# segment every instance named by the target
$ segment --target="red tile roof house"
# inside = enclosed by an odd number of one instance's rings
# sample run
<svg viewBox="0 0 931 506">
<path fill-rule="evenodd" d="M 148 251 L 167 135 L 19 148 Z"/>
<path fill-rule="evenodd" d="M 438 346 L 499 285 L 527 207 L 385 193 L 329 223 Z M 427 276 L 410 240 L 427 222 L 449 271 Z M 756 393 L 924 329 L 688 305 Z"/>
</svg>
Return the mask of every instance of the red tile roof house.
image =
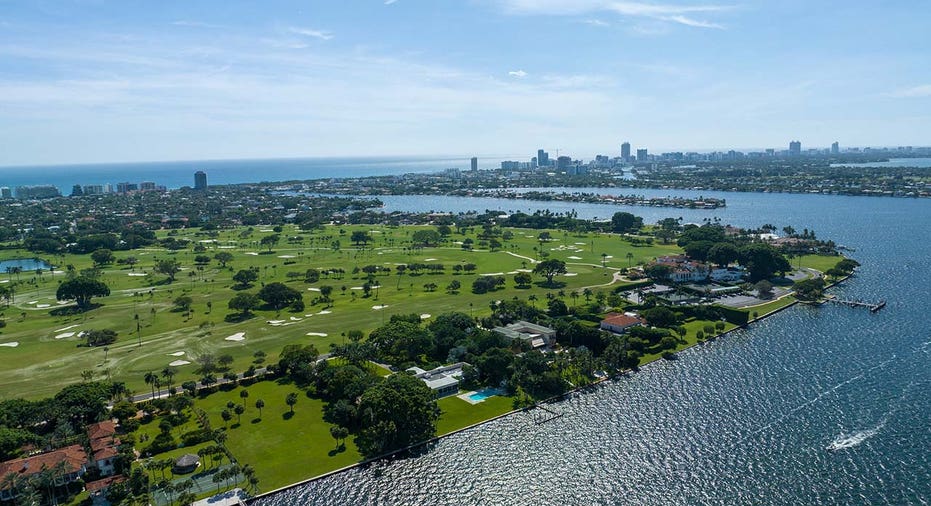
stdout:
<svg viewBox="0 0 931 506">
<path fill-rule="evenodd" d="M 32 476 L 44 471 L 54 469 L 60 465 L 61 475 L 55 477 L 54 483 L 59 486 L 78 480 L 86 471 L 86 465 L 88 458 L 83 447 L 79 445 L 72 445 L 54 451 L 0 463 L 0 500 L 9 500 L 17 496 L 16 483 L 23 482 Z"/>
<path fill-rule="evenodd" d="M 87 426 L 87 431 L 93 456 L 92 461 L 99 470 L 102 477 L 111 476 L 114 472 L 114 461 L 118 454 L 119 439 L 115 437 L 116 431 L 115 423 L 111 421 L 105 421 Z"/>
<path fill-rule="evenodd" d="M 644 323 L 642 319 L 636 316 L 630 314 L 616 313 L 608 313 L 605 318 L 600 322 L 600 329 L 617 333 L 623 333 L 629 328 L 634 326 L 641 325 Z"/>
</svg>

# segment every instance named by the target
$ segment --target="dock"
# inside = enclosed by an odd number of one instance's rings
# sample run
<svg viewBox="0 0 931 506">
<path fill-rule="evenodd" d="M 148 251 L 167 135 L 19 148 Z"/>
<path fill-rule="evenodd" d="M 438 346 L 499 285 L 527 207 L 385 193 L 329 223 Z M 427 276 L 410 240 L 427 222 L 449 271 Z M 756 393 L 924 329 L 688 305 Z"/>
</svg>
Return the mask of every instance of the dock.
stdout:
<svg viewBox="0 0 931 506">
<path fill-rule="evenodd" d="M 844 299 L 828 298 L 827 301 L 830 302 L 851 307 L 863 307 L 868 309 L 872 313 L 878 312 L 886 306 L 886 301 L 882 300 L 877 303 L 866 302 L 859 300 Z"/>
<path fill-rule="evenodd" d="M 540 425 L 547 422 L 557 419 L 563 416 L 565 414 L 556 412 L 546 407 L 541 404 L 535 404 L 533 412 L 533 420 L 536 425 Z M 537 414 L 537 410 L 543 410 L 539 417 Z"/>
</svg>

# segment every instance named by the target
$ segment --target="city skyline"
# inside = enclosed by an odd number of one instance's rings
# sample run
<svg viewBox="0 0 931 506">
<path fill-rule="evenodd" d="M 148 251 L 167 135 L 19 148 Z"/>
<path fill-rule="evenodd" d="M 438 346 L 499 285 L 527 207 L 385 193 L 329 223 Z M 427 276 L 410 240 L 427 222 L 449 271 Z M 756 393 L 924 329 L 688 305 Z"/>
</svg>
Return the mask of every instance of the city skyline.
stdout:
<svg viewBox="0 0 931 506">
<path fill-rule="evenodd" d="M 343 156 L 410 156 L 525 152 L 543 145 L 574 153 L 615 152 L 619 137 L 652 151 L 781 148 L 788 139 L 801 139 L 806 146 L 828 147 L 836 139 L 849 146 L 931 145 L 931 73 L 923 63 L 931 45 L 923 30 L 931 14 L 908 3 L 889 5 L 744 1 L 723 5 L 675 1 L 655 3 L 590 0 L 481 0 L 442 3 L 379 0 L 351 6 L 281 1 L 255 6 L 215 2 L 167 2 L 152 10 L 114 2 L 4 3 L 0 10 L 0 71 L 0 166 L 148 161 Z M 785 23 L 760 24 L 761 17 L 785 19 Z"/>
</svg>

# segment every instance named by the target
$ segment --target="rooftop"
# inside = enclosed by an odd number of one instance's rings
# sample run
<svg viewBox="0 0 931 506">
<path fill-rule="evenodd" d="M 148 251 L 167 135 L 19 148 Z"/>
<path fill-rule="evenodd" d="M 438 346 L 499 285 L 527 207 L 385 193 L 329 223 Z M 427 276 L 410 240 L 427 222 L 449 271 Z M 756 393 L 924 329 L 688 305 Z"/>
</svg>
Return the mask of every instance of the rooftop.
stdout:
<svg viewBox="0 0 931 506">
<path fill-rule="evenodd" d="M 74 473 L 82 470 L 87 459 L 84 449 L 79 445 L 73 445 L 50 452 L 36 455 L 20 459 L 16 459 L 0 463 L 0 476 L 6 476 L 12 473 L 22 477 L 30 476 L 38 473 L 45 469 L 51 469 L 62 461 L 65 465 L 64 469 L 65 473 Z"/>
</svg>

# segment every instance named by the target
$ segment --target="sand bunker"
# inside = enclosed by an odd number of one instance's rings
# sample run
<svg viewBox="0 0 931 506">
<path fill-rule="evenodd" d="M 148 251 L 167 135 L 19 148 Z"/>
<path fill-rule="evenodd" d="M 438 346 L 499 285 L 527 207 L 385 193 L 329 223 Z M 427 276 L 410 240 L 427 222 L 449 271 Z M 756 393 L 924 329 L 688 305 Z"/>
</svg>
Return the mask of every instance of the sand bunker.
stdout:
<svg viewBox="0 0 931 506">
<path fill-rule="evenodd" d="M 317 313 L 319 315 L 331 314 L 333 312 L 329 310 L 322 310 Z"/>
<path fill-rule="evenodd" d="M 231 341 L 244 341 L 245 339 L 245 334 L 244 332 L 240 332 L 235 334 L 234 334 L 224 338 L 224 340 Z"/>
<path fill-rule="evenodd" d="M 569 256 L 566 258 L 576 260 L 581 260 L 581 257 L 575 256 Z"/>
<path fill-rule="evenodd" d="M 329 335 L 326 333 L 314 332 L 310 332 L 306 334 L 307 336 L 326 337 Z"/>
<path fill-rule="evenodd" d="M 169 366 L 175 367 L 187 365 L 191 363 L 190 361 L 182 360 L 176 360 L 169 363 Z"/>
<path fill-rule="evenodd" d="M 3 343 L 0 343 L 0 347 L 12 347 L 10 348 L 16 347 L 20 344 L 19 343 L 15 341 L 11 342 Z"/>
<path fill-rule="evenodd" d="M 564 274 L 564 276 L 569 277 L 577 276 L 578 274 L 579 273 L 572 272 L 568 272 Z"/>
<path fill-rule="evenodd" d="M 285 322 L 285 320 L 269 320 L 268 319 L 267 324 L 277 325 L 275 324 L 280 324 Z"/>
<path fill-rule="evenodd" d="M 55 336 L 55 339 L 60 339 L 73 337 L 76 333 L 77 332 L 64 332 L 66 333 L 61 333 Z"/>
<path fill-rule="evenodd" d="M 312 288 L 308 288 L 308 291 L 320 292 L 321 291 L 320 288 L 310 287 Z"/>
<path fill-rule="evenodd" d="M 80 326 L 79 324 L 74 324 L 76 325 L 71 325 L 57 330 L 54 332 L 59 333 L 64 332 Z"/>
<path fill-rule="evenodd" d="M 179 352 L 170 353 L 169 356 L 173 356 L 177 357 L 185 355 L 185 352 L 183 351 L 177 351 Z"/>
<path fill-rule="evenodd" d="M 296 258 L 294 255 L 279 255 L 278 258 L 287 259 Z"/>
<path fill-rule="evenodd" d="M 291 319 L 289 320 L 297 322 L 302 321 L 302 318 L 294 317 L 293 316 L 289 318 Z"/>
<path fill-rule="evenodd" d="M 365 289 L 361 286 L 356 286 L 358 287 L 352 287 L 349 289 L 354 290 L 361 290 Z"/>
<path fill-rule="evenodd" d="M 435 261 L 438 259 L 434 258 L 427 258 L 423 261 Z"/>
<path fill-rule="evenodd" d="M 482 276 L 499 276 L 504 275 L 504 272 L 497 272 L 495 273 L 487 273 L 479 274 Z"/>
<path fill-rule="evenodd" d="M 127 275 L 131 277 L 144 277 L 148 274 L 144 273 L 136 272 L 131 272 L 127 274 Z"/>
<path fill-rule="evenodd" d="M 425 314 L 421 314 L 420 317 L 422 320 L 427 319 L 429 319 L 431 316 L 431 314 L 423 313 Z"/>
<path fill-rule="evenodd" d="M 576 242 L 573 244 L 580 245 L 586 245 L 586 243 L 582 242 Z"/>
<path fill-rule="evenodd" d="M 388 307 L 388 305 L 376 305 L 371 307 L 374 310 L 380 310 L 384 309 Z"/>
<path fill-rule="evenodd" d="M 245 255 L 256 256 L 258 256 L 258 253 L 256 252 L 246 252 Z"/>
<path fill-rule="evenodd" d="M 36 307 L 39 308 L 47 308 L 51 306 L 48 304 L 37 304 Z"/>
</svg>

